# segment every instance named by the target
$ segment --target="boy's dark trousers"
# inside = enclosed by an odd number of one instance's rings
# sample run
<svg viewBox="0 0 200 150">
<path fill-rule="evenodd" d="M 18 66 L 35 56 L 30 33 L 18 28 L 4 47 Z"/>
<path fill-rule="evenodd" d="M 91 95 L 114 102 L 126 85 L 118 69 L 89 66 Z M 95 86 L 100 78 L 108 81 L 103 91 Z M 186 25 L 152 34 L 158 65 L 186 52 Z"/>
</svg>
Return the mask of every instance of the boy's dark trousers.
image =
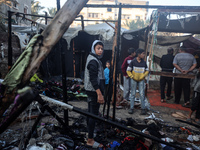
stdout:
<svg viewBox="0 0 200 150">
<path fill-rule="evenodd" d="M 98 116 L 100 104 L 98 103 L 97 102 L 97 95 L 95 96 L 88 95 L 88 112 Z M 90 117 L 87 118 L 88 134 L 88 138 L 92 139 L 93 137 L 95 127 L 95 123 L 96 123 L 95 119 L 94 119 Z"/>
</svg>

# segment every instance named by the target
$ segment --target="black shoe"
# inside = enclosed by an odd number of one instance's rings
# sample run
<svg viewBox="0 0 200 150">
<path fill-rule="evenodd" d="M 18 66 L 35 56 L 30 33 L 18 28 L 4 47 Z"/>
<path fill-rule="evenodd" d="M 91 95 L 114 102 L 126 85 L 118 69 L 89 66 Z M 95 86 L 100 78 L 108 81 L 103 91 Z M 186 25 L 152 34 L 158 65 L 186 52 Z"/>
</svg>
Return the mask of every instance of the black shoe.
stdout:
<svg viewBox="0 0 200 150">
<path fill-rule="evenodd" d="M 140 115 L 146 115 L 147 114 L 145 109 L 142 109 Z"/>
<path fill-rule="evenodd" d="M 173 96 L 169 96 L 169 98 L 168 96 L 166 100 L 169 100 L 173 98 Z"/>
<path fill-rule="evenodd" d="M 133 114 L 133 109 L 129 109 L 128 113 L 131 114 Z"/>
</svg>

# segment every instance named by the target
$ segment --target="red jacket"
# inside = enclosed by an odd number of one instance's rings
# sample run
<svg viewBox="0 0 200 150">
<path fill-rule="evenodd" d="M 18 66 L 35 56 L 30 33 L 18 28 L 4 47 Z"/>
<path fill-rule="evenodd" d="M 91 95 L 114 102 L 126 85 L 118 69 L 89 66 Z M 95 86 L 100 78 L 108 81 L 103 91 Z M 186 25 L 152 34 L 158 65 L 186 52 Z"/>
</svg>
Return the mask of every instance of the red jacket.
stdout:
<svg viewBox="0 0 200 150">
<path fill-rule="evenodd" d="M 126 69 L 127 71 L 127 68 L 129 65 L 131 61 L 134 57 L 130 56 L 126 57 L 121 67 L 122 73 L 123 71 L 123 76 L 127 76 Z"/>
</svg>

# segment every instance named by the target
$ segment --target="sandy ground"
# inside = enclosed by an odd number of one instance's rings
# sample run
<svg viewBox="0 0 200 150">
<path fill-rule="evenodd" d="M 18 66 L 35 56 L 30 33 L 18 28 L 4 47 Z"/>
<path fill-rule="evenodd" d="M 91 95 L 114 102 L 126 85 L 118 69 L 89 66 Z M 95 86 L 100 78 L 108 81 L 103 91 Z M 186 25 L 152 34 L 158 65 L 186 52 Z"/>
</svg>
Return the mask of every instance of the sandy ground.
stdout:
<svg viewBox="0 0 200 150">
<path fill-rule="evenodd" d="M 133 114 L 129 114 L 128 112 L 128 108 L 116 109 L 116 113 L 115 114 L 116 118 L 119 118 L 123 120 L 126 120 L 126 118 L 130 118 L 130 117 L 138 121 L 139 122 L 143 122 L 143 120 L 147 117 L 149 117 L 152 113 L 156 116 L 155 117 L 162 120 L 167 124 L 175 126 L 187 126 L 187 124 L 178 122 L 174 119 L 178 119 L 174 117 L 170 114 L 177 112 L 181 112 L 186 115 L 187 117 L 189 112 L 187 112 L 180 110 L 173 109 L 166 107 L 154 106 L 150 106 L 151 110 L 147 112 L 147 115 L 140 115 L 141 111 L 139 108 L 135 108 Z M 76 107 L 86 110 L 87 108 L 87 102 L 85 101 L 70 101 L 69 104 L 71 104 Z M 111 103 L 110 112 L 110 116 L 113 116 L 113 107 Z M 103 111 L 103 105 L 100 106 L 100 111 L 98 112 L 102 113 Z M 74 112 L 69 112 L 70 115 L 75 115 L 75 114 Z M 105 112 L 106 115 L 107 111 L 107 109 Z M 79 115 L 80 114 L 76 114 L 77 115 Z"/>
</svg>

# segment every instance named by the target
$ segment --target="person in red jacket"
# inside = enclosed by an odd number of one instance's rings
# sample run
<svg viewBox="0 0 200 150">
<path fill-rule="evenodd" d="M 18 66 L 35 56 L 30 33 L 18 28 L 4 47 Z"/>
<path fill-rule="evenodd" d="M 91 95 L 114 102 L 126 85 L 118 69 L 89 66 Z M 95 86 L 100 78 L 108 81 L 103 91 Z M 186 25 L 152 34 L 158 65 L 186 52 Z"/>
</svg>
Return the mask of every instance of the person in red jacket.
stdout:
<svg viewBox="0 0 200 150">
<path fill-rule="evenodd" d="M 124 84 L 123 82 L 124 87 L 123 94 L 123 98 L 126 102 L 126 100 L 130 100 L 132 98 L 129 98 L 130 94 L 132 95 L 131 92 L 131 78 L 128 77 L 130 76 L 128 76 L 126 71 L 128 66 L 129 66 L 130 63 L 133 59 L 134 57 L 135 59 L 136 53 L 134 48 L 129 48 L 128 50 L 129 56 L 125 58 L 125 59 L 121 67 L 121 69 L 123 74 Z"/>
</svg>

